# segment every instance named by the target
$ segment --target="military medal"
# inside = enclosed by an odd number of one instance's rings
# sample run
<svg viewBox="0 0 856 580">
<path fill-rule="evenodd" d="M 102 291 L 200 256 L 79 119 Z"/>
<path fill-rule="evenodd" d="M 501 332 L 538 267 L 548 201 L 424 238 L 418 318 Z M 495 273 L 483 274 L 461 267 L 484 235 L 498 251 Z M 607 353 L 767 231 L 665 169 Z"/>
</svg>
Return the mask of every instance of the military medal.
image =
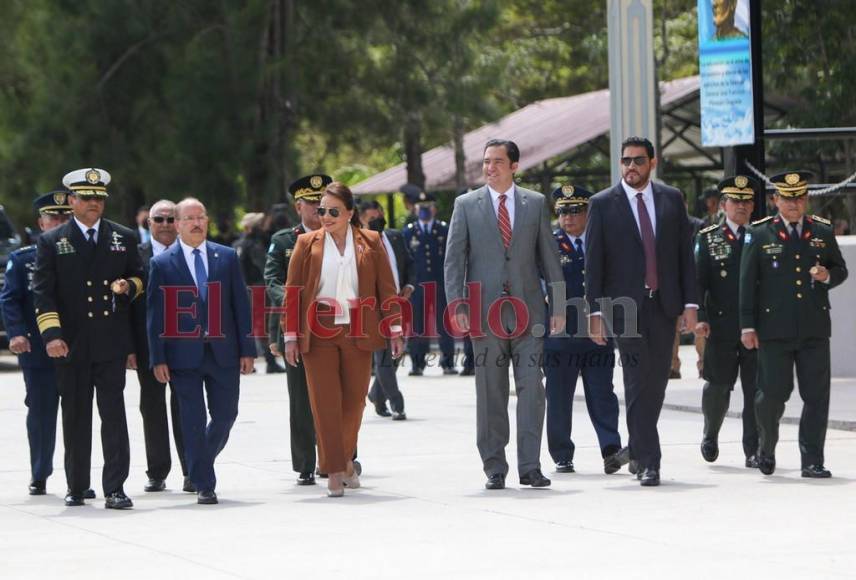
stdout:
<svg viewBox="0 0 856 580">
<path fill-rule="evenodd" d="M 721 270 L 721 277 L 726 278 L 728 274 L 726 270 L 722 269 L 724 270 Z"/>
<path fill-rule="evenodd" d="M 123 282 L 126 282 L 122 279 L 116 279 L 111 285 L 111 289 L 113 294 L 111 303 L 113 312 L 116 312 L 117 308 L 116 303 L 116 295 L 123 293 Z"/>
</svg>

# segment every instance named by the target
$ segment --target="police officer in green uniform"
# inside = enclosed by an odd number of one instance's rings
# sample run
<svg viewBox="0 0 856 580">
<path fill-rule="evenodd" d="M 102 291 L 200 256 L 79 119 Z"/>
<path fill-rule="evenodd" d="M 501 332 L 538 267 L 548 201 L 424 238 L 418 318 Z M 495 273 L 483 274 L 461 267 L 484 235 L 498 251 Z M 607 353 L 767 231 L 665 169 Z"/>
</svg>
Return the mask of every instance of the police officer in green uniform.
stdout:
<svg viewBox="0 0 856 580">
<path fill-rule="evenodd" d="M 776 189 L 774 200 L 779 213 L 753 223 L 747 235 L 741 262 L 740 295 L 740 321 L 743 345 L 748 349 L 758 348 L 758 388 L 755 405 L 760 437 L 758 461 L 760 470 L 767 476 L 774 472 L 779 423 L 792 390 L 795 366 L 800 396 L 804 403 L 798 436 L 803 477 L 828 478 L 832 475 L 824 466 L 824 446 L 830 395 L 830 340 L 831 331 L 829 291 L 847 278 L 847 270 L 829 220 L 806 214 L 809 171 L 791 171 L 770 178 Z"/>
<path fill-rule="evenodd" d="M 743 395 L 743 446 L 746 467 L 757 468 L 758 437 L 754 407 L 756 387 L 757 351 L 742 346 L 738 312 L 740 262 L 747 229 L 753 212 L 755 193 L 761 189 L 759 182 L 746 176 L 739 175 L 722 180 L 718 186 L 722 199 L 723 221 L 701 230 L 696 240 L 695 255 L 699 297 L 698 323 L 695 330 L 696 336 L 707 339 L 704 355 L 703 374 L 705 381 L 702 397 L 704 424 L 701 453 L 706 462 L 715 462 L 719 454 L 718 435 L 729 406 L 730 395 L 739 373 Z"/>
<path fill-rule="evenodd" d="M 264 277 L 270 302 L 276 306 L 282 306 L 284 299 L 284 290 L 290 258 L 298 236 L 321 227 L 317 209 L 326 186 L 334 181 L 330 176 L 318 174 L 300 178 L 289 186 L 289 191 L 294 199 L 301 223 L 295 227 L 286 228 L 275 233 L 272 237 L 267 256 L 264 272 Z M 298 473 L 297 485 L 314 485 L 316 467 L 315 435 L 304 367 L 301 359 L 296 366 L 286 365 L 289 400 L 290 441 L 293 470 Z M 269 331 L 270 350 L 275 356 L 284 352 L 278 315 L 273 315 L 270 320 Z"/>
</svg>

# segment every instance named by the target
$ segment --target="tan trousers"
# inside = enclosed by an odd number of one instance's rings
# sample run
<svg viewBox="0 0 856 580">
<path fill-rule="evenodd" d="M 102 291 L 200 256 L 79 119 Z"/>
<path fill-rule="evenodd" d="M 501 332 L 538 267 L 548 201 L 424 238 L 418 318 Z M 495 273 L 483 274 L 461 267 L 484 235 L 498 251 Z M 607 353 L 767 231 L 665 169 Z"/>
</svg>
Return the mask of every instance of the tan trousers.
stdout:
<svg viewBox="0 0 856 580">
<path fill-rule="evenodd" d="M 671 371 L 676 372 L 680 372 L 681 366 L 681 362 L 678 354 L 679 350 L 681 334 L 680 331 L 680 320 L 678 320 L 678 330 L 675 334 L 675 339 L 673 347 L 671 367 Z M 704 337 L 694 336 L 694 343 L 697 354 L 697 368 L 700 378 L 703 370 L 703 358 L 706 340 Z"/>
<path fill-rule="evenodd" d="M 353 338 L 348 336 L 348 325 L 342 325 L 343 331 L 333 338 L 312 337 L 309 351 L 303 354 L 308 386 L 308 390 L 317 440 L 320 472 L 328 474 L 345 471 L 347 462 L 354 457 L 370 379 L 372 353 L 358 349 Z M 333 326 L 325 321 L 324 326 Z"/>
</svg>

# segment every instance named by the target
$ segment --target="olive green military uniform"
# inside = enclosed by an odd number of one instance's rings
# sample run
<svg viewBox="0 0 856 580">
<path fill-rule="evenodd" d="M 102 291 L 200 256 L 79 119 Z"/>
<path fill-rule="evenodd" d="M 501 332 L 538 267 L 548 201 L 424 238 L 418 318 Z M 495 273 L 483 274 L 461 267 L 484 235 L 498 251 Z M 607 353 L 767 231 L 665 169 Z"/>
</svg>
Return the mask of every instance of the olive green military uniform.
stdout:
<svg viewBox="0 0 856 580">
<path fill-rule="evenodd" d="M 847 278 L 847 270 L 830 223 L 822 218 L 805 215 L 795 236 L 780 215 L 754 222 L 745 240 L 741 264 L 740 293 L 740 329 L 755 329 L 759 340 L 758 366 L 758 390 L 755 404 L 760 436 L 760 458 L 773 460 L 778 437 L 778 425 L 793 387 L 794 365 L 796 369 L 799 392 L 804 404 L 799 431 L 799 444 L 803 468 L 823 465 L 825 435 L 827 426 L 830 388 L 830 339 L 831 331 L 829 291 Z M 818 263 L 829 270 L 827 282 L 813 281 L 809 271 Z M 787 189 L 779 187 L 780 194 L 788 195 Z"/>
<path fill-rule="evenodd" d="M 304 367 L 301 358 L 296 367 L 286 364 L 289 399 L 290 442 L 293 471 L 300 473 L 314 473 L 316 464 L 315 435 Z M 264 272 L 264 277 L 268 295 L 272 305 L 279 306 L 283 305 L 289 261 L 298 236 L 306 231 L 301 226 L 284 229 L 274 234 L 269 247 Z M 271 315 L 269 328 L 270 344 L 278 344 L 282 353 L 284 349 L 278 315 Z"/>
<path fill-rule="evenodd" d="M 758 435 L 754 409 L 757 366 L 757 351 L 747 349 L 742 345 L 738 311 L 740 264 L 745 234 L 739 227 L 736 232 L 724 221 L 700 231 L 697 239 L 695 257 L 699 296 L 698 321 L 709 323 L 710 331 L 704 352 L 703 377 L 705 381 L 702 397 L 704 421 L 703 441 L 716 444 L 721 426 L 729 407 L 730 395 L 739 373 L 743 395 L 743 435 L 742 440 L 745 457 L 749 459 L 757 453 Z"/>
</svg>

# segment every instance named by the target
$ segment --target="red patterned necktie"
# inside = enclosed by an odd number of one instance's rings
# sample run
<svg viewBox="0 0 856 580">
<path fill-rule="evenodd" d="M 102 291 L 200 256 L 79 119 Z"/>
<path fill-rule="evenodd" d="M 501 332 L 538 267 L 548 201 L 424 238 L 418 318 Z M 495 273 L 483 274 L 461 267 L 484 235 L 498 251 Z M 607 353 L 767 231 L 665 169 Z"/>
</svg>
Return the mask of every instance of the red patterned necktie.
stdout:
<svg viewBox="0 0 856 580">
<path fill-rule="evenodd" d="M 636 193 L 639 222 L 643 244 L 645 259 L 645 284 L 647 288 L 653 291 L 658 289 L 658 283 L 656 253 L 655 239 L 652 225 L 648 211 L 644 201 L 642 192 Z"/>
<path fill-rule="evenodd" d="M 498 223 L 499 229 L 501 234 L 504 247 L 508 249 L 512 236 L 512 231 L 509 214 L 506 205 L 506 200 L 507 196 L 504 193 L 499 196 Z"/>
</svg>

